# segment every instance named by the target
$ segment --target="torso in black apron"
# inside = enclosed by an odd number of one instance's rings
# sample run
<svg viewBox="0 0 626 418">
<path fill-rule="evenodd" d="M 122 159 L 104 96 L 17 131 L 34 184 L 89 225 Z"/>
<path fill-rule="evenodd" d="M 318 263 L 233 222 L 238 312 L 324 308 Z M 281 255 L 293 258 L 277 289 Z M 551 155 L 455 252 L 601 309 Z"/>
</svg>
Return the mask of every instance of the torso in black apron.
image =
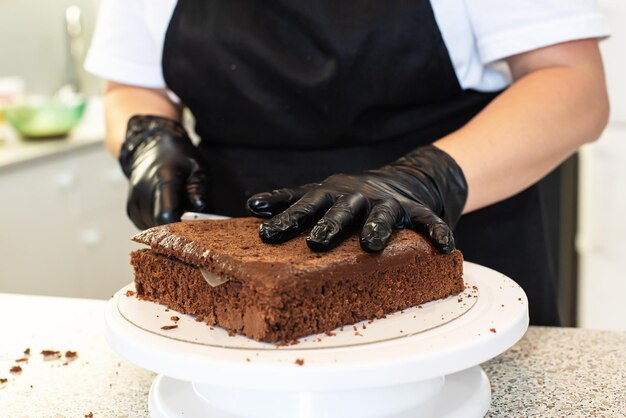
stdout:
<svg viewBox="0 0 626 418">
<path fill-rule="evenodd" d="M 245 215 L 245 200 L 254 193 L 319 181 L 334 173 L 359 171 L 384 165 L 419 146 L 429 144 L 462 126 L 492 100 L 495 95 L 462 90 L 460 86 L 428 0 L 390 0 L 386 1 L 334 0 L 179 0 L 167 31 L 164 48 L 163 69 L 168 87 L 178 95 L 195 116 L 197 132 L 202 139 L 200 146 L 212 179 L 212 202 L 216 213 L 233 216 Z M 558 323 L 555 296 L 536 186 L 513 198 L 463 217 L 455 230 L 455 237 L 466 258 L 505 273 L 520 283 L 530 297 L 531 323 L 553 325 Z"/>
</svg>

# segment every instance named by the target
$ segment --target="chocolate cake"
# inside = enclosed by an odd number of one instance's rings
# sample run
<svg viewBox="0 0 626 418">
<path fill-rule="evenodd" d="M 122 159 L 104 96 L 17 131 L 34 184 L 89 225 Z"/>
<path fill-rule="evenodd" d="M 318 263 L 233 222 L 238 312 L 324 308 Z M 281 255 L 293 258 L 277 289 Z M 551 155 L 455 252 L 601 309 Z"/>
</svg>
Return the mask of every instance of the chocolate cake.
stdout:
<svg viewBox="0 0 626 418">
<path fill-rule="evenodd" d="M 386 314 L 461 292 L 464 288 L 462 277 L 462 254 L 456 251 L 448 255 L 440 254 L 424 237 L 410 230 L 397 231 L 385 251 L 377 254 L 367 253 L 362 250 L 356 235 L 328 253 L 314 253 L 309 250 L 303 237 L 278 245 L 263 244 L 258 235 L 260 220 L 253 218 L 235 218 L 223 220 L 182 222 L 148 229 L 133 237 L 135 241 L 149 245 L 151 249 L 143 249 L 130 253 L 135 272 L 135 281 L 138 297 L 163 304 L 179 312 L 195 315 L 197 319 L 261 341 L 271 342 L 291 340 L 315 333 L 328 332 L 340 326 L 382 317 Z M 214 287 L 208 283 L 215 278 L 227 281 Z"/>
</svg>

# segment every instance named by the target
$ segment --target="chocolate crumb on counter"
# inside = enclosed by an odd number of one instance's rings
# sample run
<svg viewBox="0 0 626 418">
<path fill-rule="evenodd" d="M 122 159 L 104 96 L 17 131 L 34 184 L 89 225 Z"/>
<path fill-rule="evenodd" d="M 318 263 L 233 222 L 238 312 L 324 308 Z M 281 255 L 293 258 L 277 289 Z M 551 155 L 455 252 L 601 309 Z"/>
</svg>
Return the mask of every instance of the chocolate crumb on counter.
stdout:
<svg viewBox="0 0 626 418">
<path fill-rule="evenodd" d="M 362 329 L 366 329 L 367 328 L 364 322 L 362 325 Z"/>
<path fill-rule="evenodd" d="M 131 290 L 127 290 L 125 294 L 128 297 L 134 296 L 136 293 L 135 291 Z"/>
<path fill-rule="evenodd" d="M 28 358 L 24 357 L 22 358 L 16 359 L 15 362 L 17 363 L 24 362 L 28 362 Z"/>
<path fill-rule="evenodd" d="M 166 307 L 165 312 L 169 312 L 170 310 L 171 309 L 167 308 Z"/>
<path fill-rule="evenodd" d="M 336 336 L 336 333 L 331 331 L 327 331 L 324 333 L 328 336 Z"/>
<path fill-rule="evenodd" d="M 12 366 L 9 371 L 13 374 L 17 374 L 22 372 L 22 368 L 18 365 L 14 366 Z"/>
<path fill-rule="evenodd" d="M 300 365 L 298 366 L 303 366 L 304 364 L 304 359 L 299 358 L 295 360 L 295 364 Z"/>
<path fill-rule="evenodd" d="M 31 352 L 30 348 L 26 348 L 23 352 L 23 354 L 28 355 L 30 355 L 30 350 Z"/>
<path fill-rule="evenodd" d="M 93 412 L 89 412 L 89 413 L 84 415 L 85 418 L 93 418 L 94 416 Z"/>
<path fill-rule="evenodd" d="M 233 331 L 230 331 L 229 329 L 228 334 L 229 337 L 233 337 L 237 334 Z"/>
<path fill-rule="evenodd" d="M 4 384 L 4 383 L 8 382 L 8 379 L 6 378 L 0 378 L 0 384 Z"/>
<path fill-rule="evenodd" d="M 174 329 L 178 327 L 178 325 L 165 325 L 160 328 L 164 330 L 169 330 Z"/>
<path fill-rule="evenodd" d="M 496 329 L 494 328 L 490 328 L 489 331 L 493 333 L 496 333 Z"/>
<path fill-rule="evenodd" d="M 76 358 L 78 355 L 76 351 L 67 350 L 64 355 L 67 358 Z"/>
<path fill-rule="evenodd" d="M 172 316 L 171 315 L 170 320 L 175 321 L 175 322 L 180 320 L 181 319 L 177 316 Z"/>
</svg>

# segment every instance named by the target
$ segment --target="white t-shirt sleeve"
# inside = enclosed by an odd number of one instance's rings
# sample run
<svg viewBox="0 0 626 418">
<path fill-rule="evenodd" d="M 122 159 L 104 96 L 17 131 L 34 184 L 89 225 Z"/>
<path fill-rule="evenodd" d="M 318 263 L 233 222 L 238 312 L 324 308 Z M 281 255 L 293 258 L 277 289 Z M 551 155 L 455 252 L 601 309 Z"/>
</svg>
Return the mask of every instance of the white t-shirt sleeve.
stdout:
<svg viewBox="0 0 626 418">
<path fill-rule="evenodd" d="M 481 61 L 486 64 L 520 53 L 568 41 L 583 39 L 604 37 L 609 35 L 608 25 L 604 17 L 599 11 L 595 0 L 464 0 L 467 14 L 472 27 Z"/>
<path fill-rule="evenodd" d="M 96 76 L 121 83 L 151 88 L 165 88 L 161 65 L 162 57 L 162 39 L 157 40 L 151 31 L 149 25 L 150 10 L 146 10 L 146 2 L 142 0 L 103 0 L 100 9 L 93 39 L 85 63 L 85 69 Z M 162 26 L 166 27 L 166 21 Z"/>
</svg>

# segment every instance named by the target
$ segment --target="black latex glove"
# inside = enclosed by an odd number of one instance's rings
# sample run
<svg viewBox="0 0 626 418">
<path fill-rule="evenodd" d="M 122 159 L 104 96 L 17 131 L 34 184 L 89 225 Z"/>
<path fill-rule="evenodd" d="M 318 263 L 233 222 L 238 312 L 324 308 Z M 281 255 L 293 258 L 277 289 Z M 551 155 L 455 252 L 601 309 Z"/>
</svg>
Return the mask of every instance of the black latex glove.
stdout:
<svg viewBox="0 0 626 418">
<path fill-rule="evenodd" d="M 252 196 L 247 203 L 249 209 L 255 216 L 272 218 L 260 226 L 260 237 L 266 243 L 280 243 L 295 237 L 314 225 L 306 239 L 309 248 L 315 251 L 326 251 L 337 245 L 358 227 L 362 227 L 360 237 L 361 246 L 365 251 L 374 252 L 381 251 L 387 244 L 394 229 L 409 228 L 426 235 L 440 252 L 449 253 L 455 249 L 454 238 L 451 230 L 460 218 L 467 196 L 467 184 L 461 169 L 447 153 L 433 146 L 425 146 L 417 149 L 396 161 L 379 169 L 367 171 L 359 174 L 336 174 L 317 184 L 311 184 L 292 189 L 282 189 Z"/>
<path fill-rule="evenodd" d="M 191 141 L 182 125 L 175 120 L 154 116 L 134 116 L 129 120 L 125 140 L 121 149 L 119 160 L 125 174 L 129 179 L 130 186 L 127 204 L 127 214 L 138 228 L 143 229 L 162 224 L 179 221 L 183 212 L 187 210 L 199 212 L 208 211 L 209 200 L 207 192 L 208 176 L 201 166 L 201 158 L 198 151 Z"/>
</svg>

